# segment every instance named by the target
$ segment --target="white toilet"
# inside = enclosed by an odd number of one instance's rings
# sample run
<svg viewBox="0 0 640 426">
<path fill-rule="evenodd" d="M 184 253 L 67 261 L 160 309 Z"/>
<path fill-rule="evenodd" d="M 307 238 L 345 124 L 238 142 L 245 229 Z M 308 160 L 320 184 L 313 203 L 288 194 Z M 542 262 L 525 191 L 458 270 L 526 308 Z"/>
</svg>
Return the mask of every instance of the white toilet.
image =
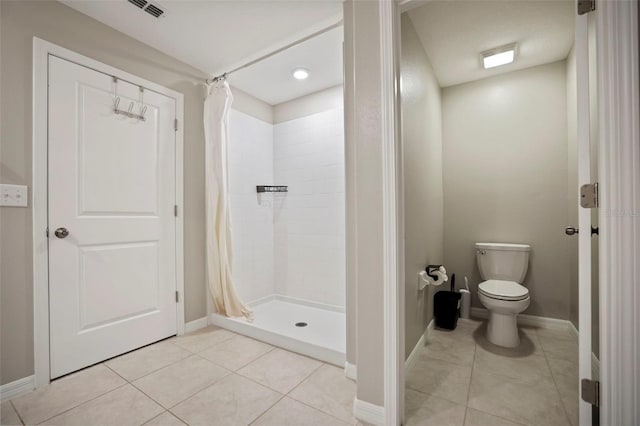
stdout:
<svg viewBox="0 0 640 426">
<path fill-rule="evenodd" d="M 517 347 L 520 342 L 518 333 L 516 316 L 530 305 L 529 291 L 521 284 L 524 280 L 528 267 L 530 246 L 522 244 L 486 243 L 475 243 L 476 257 L 481 277 L 484 281 L 479 284 L 478 293 L 480 301 L 489 312 L 489 321 L 487 331 L 487 338 L 491 343 L 505 347 Z"/>
</svg>

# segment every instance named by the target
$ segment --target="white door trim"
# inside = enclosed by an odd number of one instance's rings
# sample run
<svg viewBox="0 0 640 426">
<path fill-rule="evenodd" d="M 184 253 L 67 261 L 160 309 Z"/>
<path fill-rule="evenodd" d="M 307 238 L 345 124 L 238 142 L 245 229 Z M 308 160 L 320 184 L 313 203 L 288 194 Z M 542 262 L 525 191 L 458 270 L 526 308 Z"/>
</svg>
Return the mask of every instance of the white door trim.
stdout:
<svg viewBox="0 0 640 426">
<path fill-rule="evenodd" d="M 174 99 L 176 103 L 176 116 L 180 122 L 176 134 L 176 202 L 179 212 L 176 222 L 176 279 L 179 296 L 176 319 L 178 334 L 184 334 L 184 272 L 183 239 L 183 122 L 184 101 L 182 94 L 38 38 L 33 38 L 33 120 L 32 125 L 33 163 L 32 201 L 33 251 L 34 347 L 34 365 L 35 387 L 40 387 L 50 382 L 49 326 L 48 261 L 48 239 L 45 233 L 48 223 L 48 119 L 48 56 L 52 55 L 101 72 L 106 73 Z"/>
<path fill-rule="evenodd" d="M 591 158 L 590 111 L 589 34 L 588 14 L 581 15 L 575 14 L 575 29 L 574 44 L 576 63 L 577 132 L 578 180 L 579 186 L 591 183 Z M 592 253 L 592 237 L 590 231 L 592 222 L 591 210 L 576 206 L 578 210 L 578 221 L 579 229 L 584 231 L 578 234 L 579 244 L 578 256 L 579 314 L 579 378 L 584 379 L 591 379 L 592 327 L 591 259 Z M 579 398 L 579 417 L 581 425 L 592 425 L 592 406 Z"/>
<path fill-rule="evenodd" d="M 399 233 L 401 225 L 399 214 L 402 210 L 399 173 L 401 173 L 400 137 L 399 67 L 399 12 L 397 3 L 393 0 L 384 0 L 379 2 L 379 15 L 381 55 L 382 171 L 383 235 L 383 278 L 384 300 L 383 306 L 384 316 L 384 409 L 386 425 L 401 425 L 403 414 L 404 350 L 402 321 L 400 313 L 405 311 L 400 304 L 405 302 L 401 277 L 403 261 Z"/>
<path fill-rule="evenodd" d="M 640 307 L 640 265 L 637 260 L 640 255 L 640 120 L 638 17 L 638 4 L 634 1 L 598 1 L 597 6 L 597 37 L 599 116 L 599 139 L 598 174 L 600 193 L 599 223 L 600 231 L 599 281 L 600 285 L 600 358 L 601 398 L 600 425 L 640 424 L 640 324 L 638 311 Z"/>
</svg>

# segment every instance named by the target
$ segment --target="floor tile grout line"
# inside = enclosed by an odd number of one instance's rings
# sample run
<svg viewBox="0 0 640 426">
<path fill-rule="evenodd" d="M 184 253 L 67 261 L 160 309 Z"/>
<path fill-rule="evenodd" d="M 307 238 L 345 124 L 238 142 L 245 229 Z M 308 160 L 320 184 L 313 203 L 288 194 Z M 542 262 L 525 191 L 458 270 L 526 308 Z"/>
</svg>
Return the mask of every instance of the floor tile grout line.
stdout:
<svg viewBox="0 0 640 426">
<path fill-rule="evenodd" d="M 239 377 L 248 380 L 255 384 L 263 387 L 269 390 L 277 393 L 282 395 L 286 395 L 286 393 L 284 393 L 278 390 L 274 389 L 251 378 L 243 375 L 237 372 L 233 372 L 231 373 Z"/>
<path fill-rule="evenodd" d="M 417 392 L 427 396 L 432 396 L 441 399 L 459 406 L 467 408 L 466 407 L 466 406 L 458 401 L 454 401 L 450 399 L 435 393 L 425 392 L 425 391 L 406 386 L 405 388 L 415 392 Z"/>
<path fill-rule="evenodd" d="M 284 396 L 291 399 L 294 401 L 312 409 L 328 416 L 332 418 L 348 424 L 348 421 L 347 421 L 332 414 L 326 412 L 317 407 L 315 407 L 303 401 L 301 401 L 292 396 L 288 394 Z"/>
<path fill-rule="evenodd" d="M 284 395 L 287 395 L 301 383 L 304 381 L 323 365 L 326 363 L 313 358 L 277 347 L 273 349 L 279 349 L 286 352 L 299 356 L 313 360 L 320 363 L 320 365 L 316 367 L 311 371 L 298 383 L 294 387 L 288 391 L 284 393 L 265 384 L 263 384 L 252 378 L 240 373 L 239 370 L 232 372 L 242 377 L 250 380 L 255 383 L 265 387 L 269 389 Z M 257 361 L 264 356 L 273 351 L 269 351 L 256 359 L 247 365 Z"/>
<path fill-rule="evenodd" d="M 177 360 L 171 362 L 156 369 L 146 373 L 141 376 L 133 378 L 134 379 L 129 379 L 125 377 L 112 367 L 107 364 L 108 361 L 101 363 L 104 365 L 120 377 L 126 381 L 130 383 L 155 373 L 163 369 L 182 361 L 188 358 L 198 354 L 192 353 L 188 350 L 186 351 L 191 353 Z M 185 350 L 187 349 L 182 348 L 181 349 Z M 116 359 L 118 358 L 113 358 Z"/>
<path fill-rule="evenodd" d="M 554 373 L 549 362 L 549 358 L 545 355 L 545 360 L 549 369 L 551 373 L 552 379 L 554 383 L 555 388 L 564 412 L 566 417 L 568 421 L 568 425 L 572 425 L 571 418 L 566 407 L 566 405 L 563 399 L 562 394 L 558 385 L 558 381 L 557 381 Z"/>
<path fill-rule="evenodd" d="M 25 425 L 25 422 L 20 414 L 13 403 L 13 402 L 14 401 L 10 400 L 8 401 L 14 411 L 18 417 L 21 423 L 21 425 Z"/>
<path fill-rule="evenodd" d="M 270 406 L 261 413 L 253 420 L 247 424 L 250 426 L 254 424 L 259 419 L 263 416 L 277 404 L 288 395 L 285 394 L 281 394 L 281 397 Z"/>
<path fill-rule="evenodd" d="M 301 381 L 297 384 L 289 391 L 285 394 L 287 395 L 291 394 L 293 391 L 299 387 L 308 380 L 319 370 L 324 366 L 328 364 L 325 364 L 327 363 L 321 362 L 320 366 L 316 367 L 313 371 L 311 371 L 309 375 L 308 375 Z"/>
<path fill-rule="evenodd" d="M 145 348 L 151 347 L 159 343 L 164 342 L 170 343 L 175 346 L 176 346 L 182 350 L 189 352 L 189 354 L 181 358 L 147 373 L 143 375 L 130 380 L 126 378 L 119 373 L 113 368 L 108 365 L 107 362 L 114 360 L 118 358 L 123 355 L 113 358 L 109 360 L 102 363 L 103 364 L 119 376 L 131 384 L 135 381 L 143 378 L 184 360 L 190 357 L 194 356 L 198 356 L 201 358 L 206 359 L 199 354 L 210 349 L 219 344 L 221 344 L 235 337 L 233 336 L 229 338 L 221 341 L 216 344 L 197 352 L 194 352 L 178 344 L 166 339 L 149 345 L 142 348 L 136 350 L 136 351 Z M 214 362 L 208 359 L 206 360 L 213 363 Z M 222 366 L 219 367 L 229 370 Z M 180 336 L 174 336 L 176 339 Z M 135 351 L 126 353 L 134 353 Z M 218 364 L 214 363 L 214 364 L 219 366 Z"/>
<path fill-rule="evenodd" d="M 231 336 L 218 342 L 205 347 L 199 350 L 193 350 L 181 345 L 181 344 L 177 343 L 177 342 L 172 344 L 174 344 L 180 347 L 180 348 L 189 352 L 192 354 L 196 355 L 207 350 L 211 349 L 216 346 L 223 343 L 227 342 L 235 337 L 236 336 Z M 184 335 L 180 337 L 183 337 L 187 335 Z"/>
<path fill-rule="evenodd" d="M 165 410 L 152 418 L 148 420 L 140 426 L 144 426 L 148 424 L 152 421 L 156 419 L 166 413 L 174 417 L 176 416 L 168 410 L 165 409 Z M 182 422 L 182 420 L 178 419 L 178 420 Z"/>
<path fill-rule="evenodd" d="M 265 355 L 273 351 L 276 347 L 269 345 L 271 346 L 271 348 L 264 352 L 258 355 L 254 358 L 246 363 L 237 368 L 233 370 L 231 370 L 225 366 L 223 366 L 208 358 L 203 356 L 202 353 L 205 351 L 199 352 L 201 353 L 195 354 L 206 360 L 220 367 L 233 372 L 236 372 L 252 363 L 264 355 Z"/>
<path fill-rule="evenodd" d="M 467 406 L 467 410 L 471 409 L 500 419 L 517 425 L 520 426 L 532 426 L 525 423 L 521 423 L 520 421 L 516 421 L 494 413 L 491 413 L 480 408 L 468 407 Z M 465 422 L 466 420 L 466 413 L 465 415 Z"/>
<path fill-rule="evenodd" d="M 113 388 L 108 391 L 94 397 L 72 407 L 62 411 L 57 414 L 47 418 L 37 423 L 39 425 L 61 415 L 71 411 L 97 399 L 103 396 L 122 388 L 128 385 L 132 385 L 128 382 L 126 382 L 114 388 Z"/>
<path fill-rule="evenodd" d="M 475 366 L 477 353 L 477 348 L 478 344 L 476 343 L 474 347 L 473 361 L 471 367 L 471 371 L 469 379 L 469 382 L 467 390 L 467 395 L 465 407 L 465 411 L 463 421 L 463 426 L 465 425 L 467 417 L 467 413 L 469 408 L 469 401 L 470 397 L 471 383 L 473 379 L 473 374 Z"/>
<path fill-rule="evenodd" d="M 326 363 L 322 363 L 322 365 L 317 368 L 303 380 L 285 395 L 291 399 L 313 409 L 329 416 L 342 422 L 348 422 L 343 419 L 337 417 L 331 413 L 329 413 L 317 407 L 315 407 L 305 402 L 300 400 L 291 394 L 293 392 L 302 385 L 306 382 L 318 371 L 323 367 L 330 364 Z M 330 365 L 334 368 L 336 366 Z"/>
<path fill-rule="evenodd" d="M 151 399 L 167 411 L 168 411 L 199 393 L 218 383 L 218 382 L 232 374 L 233 372 L 225 369 L 226 374 L 218 378 L 214 381 L 204 386 L 203 388 L 199 389 L 185 398 L 174 404 L 169 407 L 166 407 L 159 401 L 134 384 L 135 383 L 129 383 L 133 386 L 143 394 Z"/>
</svg>

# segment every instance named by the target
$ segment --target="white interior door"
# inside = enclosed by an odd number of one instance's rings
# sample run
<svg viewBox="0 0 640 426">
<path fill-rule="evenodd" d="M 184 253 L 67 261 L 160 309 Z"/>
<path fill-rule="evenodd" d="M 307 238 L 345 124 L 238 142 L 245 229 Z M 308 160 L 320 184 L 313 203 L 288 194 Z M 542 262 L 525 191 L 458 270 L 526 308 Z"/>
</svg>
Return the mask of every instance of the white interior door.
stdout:
<svg viewBox="0 0 640 426">
<path fill-rule="evenodd" d="M 597 181 L 597 118 L 598 103 L 597 96 L 595 18 L 596 11 L 581 15 L 576 15 L 576 35 L 575 42 L 577 81 L 577 127 L 578 149 L 578 182 L 580 187 Z M 591 235 L 592 224 L 597 227 L 597 210 L 579 207 L 578 219 L 579 231 L 579 252 L 578 256 L 579 274 L 579 378 L 598 380 L 597 376 L 592 378 L 594 354 L 598 354 L 597 334 L 599 321 L 598 304 L 598 238 Z M 598 423 L 598 409 L 579 398 L 579 420 L 581 426 L 590 426 Z M 577 383 L 578 389 L 581 396 L 580 383 Z"/>
<path fill-rule="evenodd" d="M 114 114 L 114 80 L 110 76 L 53 56 L 49 56 L 48 143 L 49 231 L 50 355 L 51 379 L 175 334 L 177 327 L 176 281 L 175 180 L 175 99 L 147 90 L 143 91 L 146 122 Z M 121 99 L 118 107 L 127 110 L 134 101 L 132 112 L 137 113 L 140 88 L 120 80 L 117 84 L 117 94 Z M 66 238 L 61 228 L 68 230 Z"/>
</svg>

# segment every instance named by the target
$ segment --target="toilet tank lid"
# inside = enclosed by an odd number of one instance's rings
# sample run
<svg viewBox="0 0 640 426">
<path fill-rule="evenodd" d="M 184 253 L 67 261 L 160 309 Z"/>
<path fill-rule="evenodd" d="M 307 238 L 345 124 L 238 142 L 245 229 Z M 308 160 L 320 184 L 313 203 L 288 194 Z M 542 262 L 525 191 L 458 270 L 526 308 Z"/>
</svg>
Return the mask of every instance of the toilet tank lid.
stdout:
<svg viewBox="0 0 640 426">
<path fill-rule="evenodd" d="M 501 243 L 476 243 L 475 246 L 477 249 L 490 250 L 515 251 L 530 251 L 531 247 L 530 245 L 523 244 Z"/>
</svg>

